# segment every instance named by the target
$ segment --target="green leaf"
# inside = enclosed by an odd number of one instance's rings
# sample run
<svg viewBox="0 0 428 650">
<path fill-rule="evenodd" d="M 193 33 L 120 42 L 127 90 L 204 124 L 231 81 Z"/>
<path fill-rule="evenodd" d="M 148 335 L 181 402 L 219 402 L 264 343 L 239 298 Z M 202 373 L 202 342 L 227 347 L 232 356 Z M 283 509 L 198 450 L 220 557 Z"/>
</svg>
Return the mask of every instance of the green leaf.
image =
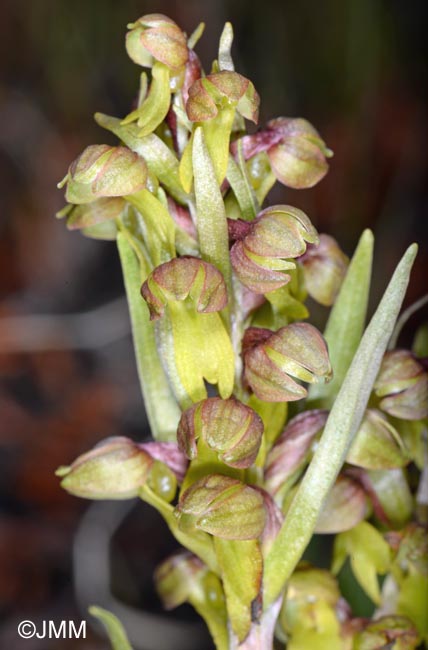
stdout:
<svg viewBox="0 0 428 650">
<path fill-rule="evenodd" d="M 361 586 L 368 595 L 376 604 L 380 604 L 380 592 L 377 574 L 384 574 L 388 571 L 391 560 L 389 546 L 377 529 L 367 522 L 363 521 L 351 530 L 338 534 L 335 541 L 332 571 L 336 575 L 349 555 L 353 573 Z"/>
<path fill-rule="evenodd" d="M 113 650 L 133 650 L 130 644 L 125 631 L 120 621 L 115 615 L 108 611 L 99 607 L 91 606 L 89 609 L 89 613 L 100 621 L 106 629 Z"/>
<path fill-rule="evenodd" d="M 227 171 L 227 178 L 232 188 L 234 194 L 237 200 L 242 214 L 242 218 L 249 221 L 253 220 L 256 216 L 258 209 L 257 199 L 247 177 L 245 165 L 238 165 L 230 154 L 229 157 Z"/>
<path fill-rule="evenodd" d="M 173 197 L 180 203 L 185 203 L 188 195 L 183 191 L 179 175 L 179 163 L 177 158 L 171 149 L 157 136 L 153 133 L 144 137 L 139 136 L 139 129 L 136 123 L 126 125 L 122 125 L 120 119 L 96 112 L 95 117 L 97 124 L 113 133 L 119 138 L 133 151 L 137 153 L 144 158 L 150 171 L 155 175 Z"/>
<path fill-rule="evenodd" d="M 300 559 L 313 533 L 319 513 L 331 487 L 336 479 L 362 418 L 387 345 L 403 300 L 408 283 L 410 273 L 417 251 L 417 245 L 412 245 L 403 256 L 363 337 L 331 411 L 318 447 L 291 505 L 283 525 L 266 560 L 265 571 L 265 598 L 267 606 L 277 598 L 289 576 Z"/>
<path fill-rule="evenodd" d="M 196 221 L 199 237 L 202 258 L 216 266 L 222 273 L 231 297 L 231 268 L 229 255 L 228 232 L 225 209 L 220 189 L 216 179 L 213 163 L 208 152 L 202 128 L 198 127 L 194 133 L 193 154 L 193 161 L 196 207 Z"/>
<path fill-rule="evenodd" d="M 373 233 L 366 229 L 362 235 L 347 272 L 338 296 L 330 314 L 324 335 L 329 347 L 329 354 L 333 370 L 333 378 L 330 383 L 311 387 L 308 400 L 323 408 L 330 408 L 342 384 L 360 341 L 363 332 L 366 316 L 369 292 L 373 250 Z"/>
<path fill-rule="evenodd" d="M 176 431 L 180 415 L 180 410 L 175 400 L 167 379 L 163 370 L 156 346 L 154 326 L 149 319 L 149 311 L 145 302 L 140 295 L 140 287 L 145 275 L 144 270 L 140 269 L 138 261 L 133 250 L 124 233 L 119 233 L 117 241 L 129 306 L 138 371 L 142 393 L 152 434 L 156 440 L 165 441 L 175 441 Z"/>
<path fill-rule="evenodd" d="M 256 609 L 256 603 L 260 593 L 262 577 L 262 557 L 259 542 L 255 540 L 233 541 L 214 538 L 216 552 L 220 567 L 226 598 L 227 610 L 232 629 L 241 643 L 250 631 L 253 618 L 252 614 Z"/>
<path fill-rule="evenodd" d="M 421 636 L 428 641 L 428 618 L 426 614 L 428 609 L 428 576 L 419 574 L 410 574 L 403 579 L 400 585 L 397 607 L 397 613 L 408 617 L 416 626 Z"/>
</svg>

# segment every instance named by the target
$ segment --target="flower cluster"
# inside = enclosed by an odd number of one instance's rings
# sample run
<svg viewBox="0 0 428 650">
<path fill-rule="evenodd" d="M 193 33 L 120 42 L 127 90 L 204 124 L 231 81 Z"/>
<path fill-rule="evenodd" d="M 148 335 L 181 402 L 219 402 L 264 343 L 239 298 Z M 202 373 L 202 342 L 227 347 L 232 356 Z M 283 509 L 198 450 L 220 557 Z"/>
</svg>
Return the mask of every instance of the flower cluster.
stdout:
<svg viewBox="0 0 428 650">
<path fill-rule="evenodd" d="M 398 640 L 394 647 L 413 648 L 428 631 L 420 616 L 422 595 L 411 601 L 411 584 L 427 587 L 426 555 L 421 528 L 426 518 L 412 520 L 412 494 L 404 472 L 408 464 L 421 470 L 427 442 L 422 436 L 428 415 L 428 375 L 422 353 L 400 350 L 386 353 L 376 380 L 376 360 L 383 343 L 376 344 L 373 354 L 361 353 L 361 363 L 369 364 L 366 403 L 361 407 L 354 394 L 365 381 L 361 371 L 339 403 L 338 391 L 361 338 L 367 280 L 369 240 L 355 254 L 348 272 L 348 259 L 332 236 L 318 233 L 307 214 L 291 205 L 262 206 L 275 180 L 293 189 L 310 188 L 326 175 L 331 153 L 314 127 L 302 118 L 279 117 L 251 135 L 246 133 L 246 119 L 257 124 L 260 99 L 251 81 L 235 71 L 231 51 L 233 31 L 227 23 L 221 36 L 218 57 L 206 75 L 194 50 L 204 26 L 188 37 L 175 22 L 160 14 L 149 14 L 130 24 L 125 46 L 130 57 L 143 71 L 135 109 L 122 119 L 99 114 L 96 121 L 119 138 L 122 146 L 91 145 L 71 164 L 63 183 L 67 205 L 58 216 L 66 217 L 67 227 L 92 237 L 117 240 L 129 302 L 141 382 L 154 442 L 138 443 L 127 438 L 108 439 L 58 472 L 64 488 L 73 495 L 95 499 L 124 499 L 139 496 L 160 510 L 173 534 L 189 550 L 166 560 L 156 572 L 157 589 L 168 609 L 189 600 L 206 620 L 218 648 L 272 648 L 274 634 L 291 650 L 326 648 L 377 648 Z M 373 602 L 389 615 L 372 622 L 354 617 L 335 579 L 348 555 L 355 578 Z M 331 572 L 299 563 L 292 553 L 299 543 L 303 549 L 313 530 L 320 534 L 336 534 Z M 325 337 L 306 320 L 309 315 L 305 302 L 308 295 L 324 306 L 333 306 Z M 316 469 L 317 454 L 333 435 L 344 450 L 332 455 L 332 470 Z M 314 476 L 325 497 L 305 496 L 305 486 Z M 289 565 L 287 589 L 277 588 L 271 576 L 279 575 Z M 349 425 L 332 427 L 341 410 Z M 376 575 L 389 574 L 381 594 Z M 353 294 L 359 290 L 362 297 L 352 312 Z"/>
</svg>

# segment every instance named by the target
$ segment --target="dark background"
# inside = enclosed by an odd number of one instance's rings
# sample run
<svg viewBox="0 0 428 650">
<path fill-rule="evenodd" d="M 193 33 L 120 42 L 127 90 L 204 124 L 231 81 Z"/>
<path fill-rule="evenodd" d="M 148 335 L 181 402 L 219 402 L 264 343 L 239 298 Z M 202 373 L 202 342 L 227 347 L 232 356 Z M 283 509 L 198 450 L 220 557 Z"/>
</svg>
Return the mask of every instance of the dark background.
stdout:
<svg viewBox="0 0 428 650">
<path fill-rule="evenodd" d="M 53 473 L 57 466 L 68 462 L 109 434 L 145 438 L 147 434 L 131 346 L 120 271 L 114 244 L 92 241 L 68 232 L 53 216 L 63 205 L 62 193 L 55 188 L 70 163 L 88 144 L 114 141 L 91 120 L 95 110 L 123 117 L 128 111 L 137 89 L 139 69 L 128 59 L 123 44 L 127 23 L 148 12 L 169 14 L 189 34 L 203 19 L 208 27 L 197 49 L 206 70 L 215 56 L 223 23 L 230 19 L 235 29 L 234 59 L 238 71 L 252 79 L 262 99 L 260 124 L 278 115 L 306 117 L 316 126 L 335 153 L 328 176 L 315 189 L 298 192 L 277 186 L 270 201 L 289 203 L 306 210 L 319 231 L 333 234 L 350 255 L 364 226 L 376 231 L 372 308 L 405 247 L 415 239 L 421 246 L 406 304 L 422 296 L 427 286 L 427 148 L 428 142 L 426 53 L 427 3 L 423 0 L 302 0 L 224 1 L 48 0 L 2 0 L 0 11 L 0 471 L 1 504 L 0 529 L 0 646 L 26 650 L 64 649 L 95 650 L 107 646 L 93 634 L 85 641 L 19 641 L 15 626 L 21 619 L 44 620 L 81 619 L 72 584 L 72 538 L 88 505 L 62 492 Z M 130 513 L 114 538 L 113 589 L 127 603 L 152 612 L 160 610 L 150 585 L 152 567 L 174 547 L 155 515 L 141 506 Z M 405 342 L 425 315 L 423 311 L 412 320 L 404 334 Z M 319 311 L 314 318 L 320 323 L 326 314 Z"/>
</svg>

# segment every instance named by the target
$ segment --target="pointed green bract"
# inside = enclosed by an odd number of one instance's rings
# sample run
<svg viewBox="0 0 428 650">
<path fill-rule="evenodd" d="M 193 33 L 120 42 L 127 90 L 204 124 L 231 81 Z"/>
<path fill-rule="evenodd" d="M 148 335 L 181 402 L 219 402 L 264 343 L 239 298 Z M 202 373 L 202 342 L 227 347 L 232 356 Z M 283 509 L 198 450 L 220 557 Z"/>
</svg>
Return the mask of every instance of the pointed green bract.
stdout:
<svg viewBox="0 0 428 650">
<path fill-rule="evenodd" d="M 91 606 L 89 609 L 89 613 L 100 621 L 106 630 L 111 643 L 112 650 L 132 650 L 132 648 L 122 624 L 116 616 L 110 612 L 102 608 L 95 606 Z"/>
<path fill-rule="evenodd" d="M 309 392 L 309 402 L 316 402 L 316 405 L 325 408 L 331 407 L 344 379 L 359 344 L 364 330 L 370 286 L 370 282 L 374 239 L 371 231 L 366 230 L 361 237 L 359 244 L 352 259 L 338 296 L 329 317 L 324 334 L 329 350 L 329 355 L 333 370 L 333 378 L 330 383 L 322 385 L 314 385 Z"/>
<path fill-rule="evenodd" d="M 200 247 L 203 259 L 215 265 L 222 273 L 230 294 L 231 292 L 231 269 L 229 256 L 228 233 L 225 209 L 221 193 L 216 178 L 213 165 L 206 146 L 202 128 L 198 127 L 195 132 L 193 147 L 193 163 L 196 205 L 196 223 L 199 235 Z"/>
<path fill-rule="evenodd" d="M 119 233 L 117 240 L 130 312 L 134 341 L 134 345 L 141 388 L 152 434 L 155 439 L 164 441 L 175 440 L 175 434 L 180 415 L 180 410 L 176 402 L 165 374 L 157 351 L 155 338 L 154 325 L 150 322 L 149 309 L 140 295 L 140 287 L 145 275 L 144 270 L 140 268 L 135 254 L 127 240 L 125 234 Z"/>
<path fill-rule="evenodd" d="M 256 622 L 262 611 L 261 600 L 261 590 L 263 561 L 258 540 L 233 541 L 215 538 L 215 546 L 225 591 L 228 615 L 232 629 L 241 643 L 250 631 L 252 621 Z"/>
<path fill-rule="evenodd" d="M 340 470 L 350 445 L 363 417 L 364 411 L 403 300 L 408 283 L 410 273 L 417 251 L 417 245 L 412 245 L 403 256 L 363 337 L 328 418 L 323 435 L 309 467 L 298 489 L 283 525 L 268 557 L 265 566 L 266 604 L 268 605 L 276 599 L 304 551 L 314 530 L 319 513 L 324 501 Z"/>
</svg>

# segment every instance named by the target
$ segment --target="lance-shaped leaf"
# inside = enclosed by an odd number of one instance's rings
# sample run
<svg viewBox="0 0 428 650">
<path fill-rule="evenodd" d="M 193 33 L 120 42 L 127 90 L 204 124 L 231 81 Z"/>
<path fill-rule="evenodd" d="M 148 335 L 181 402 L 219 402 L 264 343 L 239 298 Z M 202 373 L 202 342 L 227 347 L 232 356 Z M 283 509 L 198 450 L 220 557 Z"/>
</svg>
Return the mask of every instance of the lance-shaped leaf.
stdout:
<svg viewBox="0 0 428 650">
<path fill-rule="evenodd" d="M 59 188 L 67 184 L 65 196 L 68 203 L 81 204 L 89 203 L 100 197 L 117 197 L 135 193 L 145 187 L 147 179 L 147 167 L 145 161 L 138 155 L 126 147 L 113 147 L 106 145 L 90 145 L 82 153 L 70 166 L 67 174 L 58 186 Z"/>
<path fill-rule="evenodd" d="M 353 650 L 384 650 L 388 648 L 395 650 L 413 650 L 419 645 L 420 641 L 417 631 L 408 618 L 403 616 L 395 616 L 392 615 L 379 618 L 373 622 L 369 622 L 365 628 L 357 633 L 354 639 Z"/>
<path fill-rule="evenodd" d="M 328 380 L 331 376 L 331 370 L 326 343 L 317 329 L 306 323 L 293 323 L 275 332 L 254 328 L 247 330 L 243 340 L 244 360 L 244 378 L 258 398 L 270 402 L 299 400 L 307 395 L 306 389 L 291 378 L 291 376 L 309 383 Z M 259 335 L 262 337 L 262 342 L 251 345 L 250 341 Z"/>
<path fill-rule="evenodd" d="M 303 469 L 308 458 L 314 439 L 324 427 L 328 416 L 328 411 L 318 410 L 309 410 L 298 415 L 290 421 L 268 454 L 265 466 L 265 487 L 272 494 L 283 493 L 299 475 L 299 470 Z"/>
<path fill-rule="evenodd" d="M 126 207 L 126 201 L 119 197 L 110 197 L 97 199 L 89 203 L 72 206 L 67 216 L 67 228 L 70 230 L 80 230 L 92 227 L 121 217 Z"/>
<path fill-rule="evenodd" d="M 331 382 L 327 384 L 316 384 L 311 387 L 309 393 L 309 401 L 325 408 L 331 407 L 344 379 L 358 346 L 364 329 L 370 286 L 370 281 L 373 251 L 373 233 L 367 229 L 362 235 L 349 267 L 336 301 L 331 311 L 324 334 L 329 347 L 329 353 L 334 374 Z"/>
<path fill-rule="evenodd" d="M 339 572 L 347 556 L 349 556 L 353 573 L 361 586 L 368 595 L 378 605 L 380 601 L 380 593 L 377 574 L 385 574 L 390 567 L 391 557 L 389 546 L 380 533 L 368 522 L 363 521 L 350 530 L 341 533 L 335 538 L 332 571 L 335 575 Z"/>
<path fill-rule="evenodd" d="M 428 374 L 416 357 L 409 350 L 394 350 L 386 353 L 381 366 L 380 371 L 375 383 L 374 388 L 376 395 L 381 398 L 380 408 L 387 413 L 395 417 L 407 420 L 418 420 L 428 417 Z"/>
<path fill-rule="evenodd" d="M 144 67 L 152 67 L 154 59 L 173 69 L 177 69 L 185 65 L 188 59 L 188 52 L 186 36 L 176 23 L 166 16 L 161 14 L 148 14 L 140 18 L 134 23 L 128 25 L 129 31 L 126 37 L 126 48 L 129 56 L 136 63 Z"/>
<path fill-rule="evenodd" d="M 136 121 L 139 128 L 138 137 L 143 137 L 153 133 L 158 126 L 163 122 L 170 108 L 170 73 L 168 68 L 161 63 L 157 62 L 153 65 L 152 78 L 148 95 L 137 109 L 132 112 L 122 120 L 123 126 Z"/>
<path fill-rule="evenodd" d="M 329 490 L 334 483 L 365 411 L 371 390 L 380 366 L 381 360 L 389 340 L 407 288 L 411 268 L 417 252 L 417 245 L 412 245 L 406 252 L 398 266 L 378 307 L 365 333 L 327 421 L 324 432 L 310 465 L 300 484 L 283 525 L 265 562 L 265 596 L 267 603 L 273 602 L 278 596 L 304 551 L 315 527 L 320 510 Z M 294 541 L 290 547 L 290 540 Z"/>
<path fill-rule="evenodd" d="M 349 530 L 354 527 L 365 518 L 368 513 L 367 502 L 365 491 L 358 482 L 346 476 L 339 476 L 332 488 L 319 515 L 315 529 L 316 533 L 328 534 L 337 533 Z"/>
<path fill-rule="evenodd" d="M 328 164 L 325 158 L 333 156 L 332 152 L 328 149 L 318 133 L 310 123 L 300 118 L 278 118 L 268 123 L 268 129 L 276 133 L 281 138 L 279 143 L 271 147 L 267 151 L 273 172 L 278 180 L 285 185 L 297 189 L 302 189 L 311 187 L 318 183 L 326 174 L 328 170 Z"/>
<path fill-rule="evenodd" d="M 183 413 L 178 426 L 177 435 L 178 445 L 190 460 L 196 457 L 198 452 L 196 441 L 200 436 L 209 447 L 218 453 L 220 459 L 229 466 L 239 468 L 246 468 L 251 466 L 255 461 L 261 442 L 263 431 L 263 423 L 261 419 L 252 409 L 233 398 L 225 400 L 216 397 L 205 400 L 195 405 Z"/>
<path fill-rule="evenodd" d="M 166 609 L 172 609 L 186 602 L 190 603 L 205 620 L 218 650 L 228 650 L 227 614 L 224 595 L 220 578 L 206 567 L 197 557 L 186 551 L 182 551 L 166 559 L 156 570 L 154 577 L 157 591 Z"/>
<path fill-rule="evenodd" d="M 176 258 L 157 267 L 149 276 L 142 286 L 141 292 L 149 307 L 151 320 L 157 319 L 162 316 L 166 303 L 173 301 L 183 301 L 189 297 L 195 304 L 196 310 L 201 313 L 208 313 L 220 311 L 227 305 L 227 295 L 226 288 L 222 274 L 212 265 L 197 258 L 189 257 Z"/>
<path fill-rule="evenodd" d="M 64 489 L 76 496 L 93 499 L 127 499 L 137 496 L 143 484 L 148 482 L 152 490 L 164 499 L 168 501 L 174 497 L 176 489 L 176 478 L 172 470 L 165 464 L 157 460 L 151 455 L 149 450 L 125 437 L 109 438 L 100 443 L 92 450 L 80 456 L 68 467 L 60 467 L 56 473 L 62 478 L 61 485 Z"/>
<path fill-rule="evenodd" d="M 230 253 L 232 266 L 240 281 L 248 288 L 257 293 L 264 293 L 272 291 L 288 283 L 291 279 L 289 274 L 282 272 L 296 267 L 292 259 L 300 256 L 306 251 L 306 242 L 315 243 L 319 240 L 317 234 L 307 215 L 300 210 L 291 206 L 281 205 L 276 205 L 263 210 L 254 221 L 249 224 L 245 222 L 247 228 L 243 235 L 233 246 Z"/>
<path fill-rule="evenodd" d="M 116 616 L 110 612 L 102 608 L 94 606 L 89 607 L 89 613 L 100 621 L 103 625 L 108 635 L 111 644 L 112 650 L 132 650 L 132 648 L 122 624 Z"/>
<path fill-rule="evenodd" d="M 196 215 L 196 221 L 202 258 L 208 262 L 215 265 L 222 273 L 229 291 L 231 292 L 231 269 L 229 255 L 228 232 L 226 216 L 222 195 L 216 179 L 212 160 L 205 141 L 204 134 L 201 128 L 197 128 L 194 133 L 192 154 L 195 183 Z"/>
<path fill-rule="evenodd" d="M 364 418 L 346 457 L 348 463 L 367 469 L 385 469 L 405 466 L 410 460 L 405 450 L 399 434 L 396 430 L 379 411 L 372 409 L 368 409 L 365 414 Z"/>
<path fill-rule="evenodd" d="M 325 234 L 320 234 L 318 245 L 309 245 L 306 252 L 299 260 L 303 267 L 304 271 L 304 278 L 305 286 L 310 296 L 322 305 L 331 306 L 334 302 L 338 294 L 347 270 L 349 262 L 348 258 L 340 249 L 335 239 Z"/>
<path fill-rule="evenodd" d="M 248 540 L 258 538 L 262 533 L 265 522 L 265 511 L 262 497 L 258 491 L 232 477 L 215 474 L 210 474 L 197 481 L 181 495 L 175 512 L 179 520 L 179 527 L 184 530 L 196 529 L 204 531 L 222 539 L 235 540 Z"/>
</svg>

